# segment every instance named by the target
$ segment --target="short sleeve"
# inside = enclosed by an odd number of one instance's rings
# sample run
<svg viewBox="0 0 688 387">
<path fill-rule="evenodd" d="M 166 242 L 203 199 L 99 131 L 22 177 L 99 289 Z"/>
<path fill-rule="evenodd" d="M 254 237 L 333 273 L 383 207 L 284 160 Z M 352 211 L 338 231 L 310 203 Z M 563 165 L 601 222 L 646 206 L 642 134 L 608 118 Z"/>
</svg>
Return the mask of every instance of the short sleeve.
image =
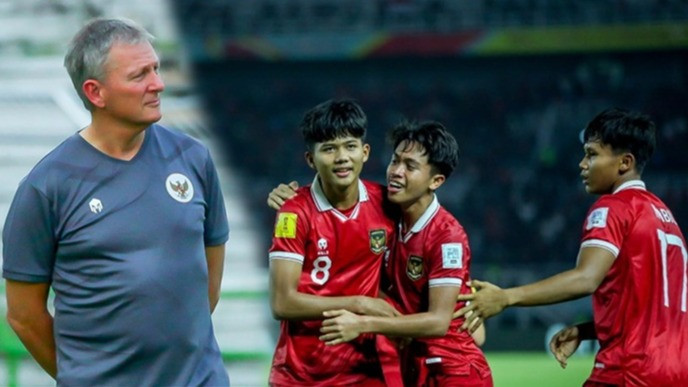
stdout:
<svg viewBox="0 0 688 387">
<path fill-rule="evenodd" d="M 44 282 L 51 282 L 56 251 L 55 220 L 49 199 L 25 179 L 19 186 L 9 210 L 3 231 L 3 277 L 10 280 L 39 283 Z"/>
<path fill-rule="evenodd" d="M 462 286 L 468 276 L 470 260 L 470 251 L 466 234 L 462 229 L 449 229 L 441 230 L 429 245 L 429 286 Z"/>
<path fill-rule="evenodd" d="M 583 227 L 581 248 L 586 247 L 597 247 L 605 249 L 617 256 L 623 241 L 623 237 L 626 233 L 626 225 L 630 224 L 629 220 L 630 214 L 626 205 L 618 199 L 610 195 L 601 198 L 592 206 L 587 215 Z"/>
<path fill-rule="evenodd" d="M 287 201 L 277 213 L 273 233 L 272 244 L 269 251 L 269 259 L 282 259 L 291 260 L 296 262 L 303 263 L 306 252 L 306 242 L 310 227 L 307 213 L 297 202 L 298 197 Z"/>
<path fill-rule="evenodd" d="M 206 163 L 206 179 L 205 184 L 204 197 L 206 204 L 204 227 L 204 242 L 206 246 L 214 246 L 223 244 L 228 240 L 229 228 L 224 201 L 217 172 L 209 152 L 208 151 Z"/>
</svg>

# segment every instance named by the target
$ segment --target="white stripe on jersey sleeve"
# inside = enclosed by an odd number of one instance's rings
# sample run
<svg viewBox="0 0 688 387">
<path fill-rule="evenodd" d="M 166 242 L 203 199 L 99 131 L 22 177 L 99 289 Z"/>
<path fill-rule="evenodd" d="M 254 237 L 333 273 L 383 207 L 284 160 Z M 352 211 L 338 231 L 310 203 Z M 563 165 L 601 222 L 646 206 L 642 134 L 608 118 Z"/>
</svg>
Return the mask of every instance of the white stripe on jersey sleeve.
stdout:
<svg viewBox="0 0 688 387">
<path fill-rule="evenodd" d="M 616 259 L 619 253 L 619 248 L 611 243 L 603 240 L 595 239 L 591 239 L 585 241 L 581 243 L 581 249 L 585 247 L 597 247 L 605 249 L 609 251 L 613 254 Z"/>
<path fill-rule="evenodd" d="M 300 263 L 303 263 L 304 259 L 304 256 L 300 254 L 288 252 L 278 251 L 276 251 L 269 253 L 269 260 L 278 259 L 293 261 Z"/>
<path fill-rule="evenodd" d="M 458 278 L 437 278 L 435 279 L 430 279 L 428 283 L 429 283 L 429 287 L 444 286 L 459 286 L 459 288 L 462 284 L 462 280 Z"/>
</svg>

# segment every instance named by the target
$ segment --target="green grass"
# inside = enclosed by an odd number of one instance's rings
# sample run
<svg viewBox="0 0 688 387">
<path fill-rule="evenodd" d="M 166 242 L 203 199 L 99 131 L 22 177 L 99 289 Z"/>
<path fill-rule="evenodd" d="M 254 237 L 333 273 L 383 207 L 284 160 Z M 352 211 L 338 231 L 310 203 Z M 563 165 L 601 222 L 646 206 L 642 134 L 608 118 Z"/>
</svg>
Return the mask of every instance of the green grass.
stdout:
<svg viewBox="0 0 688 387">
<path fill-rule="evenodd" d="M 487 352 L 486 356 L 492 370 L 495 387 L 534 387 L 539 386 L 574 387 L 580 387 L 587 378 L 591 372 L 594 358 L 592 355 L 576 356 L 570 358 L 566 369 L 562 369 L 554 358 L 543 352 Z"/>
</svg>

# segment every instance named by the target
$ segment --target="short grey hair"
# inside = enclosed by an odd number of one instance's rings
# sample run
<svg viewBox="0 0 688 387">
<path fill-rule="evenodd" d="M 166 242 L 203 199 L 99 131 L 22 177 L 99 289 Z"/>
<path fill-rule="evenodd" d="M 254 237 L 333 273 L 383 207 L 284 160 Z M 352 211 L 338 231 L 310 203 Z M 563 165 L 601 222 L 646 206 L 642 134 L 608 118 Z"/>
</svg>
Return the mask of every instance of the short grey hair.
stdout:
<svg viewBox="0 0 688 387">
<path fill-rule="evenodd" d="M 94 107 L 82 90 L 83 83 L 88 79 L 103 80 L 105 75 L 105 65 L 110 49 L 114 43 L 135 44 L 146 42 L 152 43 L 155 37 L 133 21 L 125 18 L 98 18 L 89 22 L 75 35 L 70 44 L 64 59 L 64 65 L 78 94 L 87 110 L 92 111 Z"/>
</svg>

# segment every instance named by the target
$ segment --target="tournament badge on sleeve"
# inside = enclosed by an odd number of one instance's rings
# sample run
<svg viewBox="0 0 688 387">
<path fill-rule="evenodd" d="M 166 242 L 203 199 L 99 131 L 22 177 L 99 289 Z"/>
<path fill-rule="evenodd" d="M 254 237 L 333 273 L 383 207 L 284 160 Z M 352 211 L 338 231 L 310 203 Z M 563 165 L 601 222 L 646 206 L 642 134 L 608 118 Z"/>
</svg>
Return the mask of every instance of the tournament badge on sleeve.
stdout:
<svg viewBox="0 0 688 387">
<path fill-rule="evenodd" d="M 277 221 L 275 225 L 274 236 L 277 238 L 290 238 L 292 239 L 296 237 L 296 229 L 298 217 L 296 213 L 285 213 L 287 212 L 278 214 Z"/>
</svg>

